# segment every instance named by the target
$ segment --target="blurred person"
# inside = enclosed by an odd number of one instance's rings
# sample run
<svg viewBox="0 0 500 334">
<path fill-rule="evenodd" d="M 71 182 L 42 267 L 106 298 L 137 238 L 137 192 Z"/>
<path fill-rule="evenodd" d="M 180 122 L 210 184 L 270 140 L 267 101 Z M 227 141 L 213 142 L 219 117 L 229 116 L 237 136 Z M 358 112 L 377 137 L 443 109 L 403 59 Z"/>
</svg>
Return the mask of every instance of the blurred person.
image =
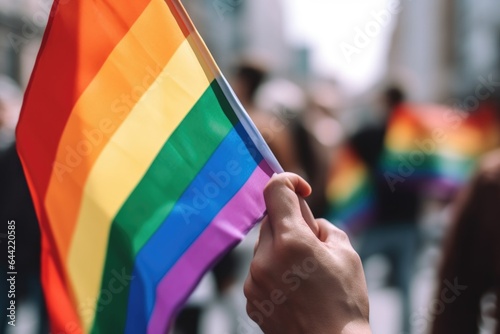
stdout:
<svg viewBox="0 0 500 334">
<path fill-rule="evenodd" d="M 256 63 L 244 62 L 236 68 L 233 85 L 234 90 L 239 99 L 281 165 L 285 171 L 297 173 L 303 177 L 314 186 L 315 192 L 308 200 L 313 212 L 319 216 L 323 215 L 326 208 L 325 186 L 328 160 L 324 158 L 329 155 L 321 150 L 321 146 L 316 139 L 304 126 L 304 117 L 306 109 L 306 96 L 300 87 L 288 80 L 280 78 L 267 79 L 268 73 L 264 66 Z"/>
<path fill-rule="evenodd" d="M 7 126 L 7 111 L 5 105 L 1 99 L 0 100 L 0 151 L 3 151 L 10 147 L 14 142 L 15 137 L 14 130 Z"/>
<path fill-rule="evenodd" d="M 303 170 L 302 175 L 314 187 L 314 191 L 306 200 L 312 211 L 317 216 L 324 216 L 326 212 L 327 207 L 326 188 L 330 153 L 305 126 L 301 119 L 292 123 L 293 143 L 297 153 L 301 168 Z"/>
<path fill-rule="evenodd" d="M 254 62 L 243 61 L 235 67 L 231 85 L 236 95 L 243 106 L 250 115 L 258 111 L 255 102 L 256 94 L 260 86 L 264 83 L 268 76 L 268 73 L 265 65 Z"/>
<path fill-rule="evenodd" d="M 487 154 L 480 164 L 476 174 L 467 188 L 461 195 L 455 205 L 457 210 L 448 235 L 445 241 L 444 253 L 440 270 L 436 298 L 439 307 L 435 313 L 435 318 L 432 328 L 432 334 L 451 333 L 478 333 L 480 322 L 480 305 L 482 297 L 491 291 L 496 297 L 496 302 L 490 312 L 490 317 L 496 319 L 496 328 L 493 333 L 500 334 L 500 244 L 498 240 L 500 233 L 500 225 L 498 221 L 500 214 L 500 149 Z"/>
<path fill-rule="evenodd" d="M 4 99 L 0 98 L 0 132 L 1 136 L 0 155 L 0 211 L 2 226 L 0 233 L 0 247 L 5 257 L 0 263 L 0 286 L 3 293 L 0 297 L 0 305 L 4 311 L 10 306 L 11 301 L 15 301 L 16 316 L 14 324 L 19 326 L 21 322 L 29 322 L 26 318 L 20 317 L 19 308 L 31 304 L 35 307 L 36 319 L 28 319 L 37 324 L 31 327 L 35 329 L 34 333 L 48 333 L 48 321 L 44 303 L 40 278 L 40 231 L 30 194 L 14 142 L 14 135 L 11 124 L 6 117 L 14 113 L 6 107 Z M 9 285 L 7 280 L 9 271 L 17 272 L 15 283 L 15 296 L 8 297 Z M 9 245 L 15 247 L 15 271 L 8 267 L 8 255 L 13 254 L 7 252 Z M 9 327 L 8 323 L 14 319 L 4 316 L 0 320 L 0 333 L 5 333 Z M 8 226 L 15 226 L 15 242 L 8 244 Z"/>
<path fill-rule="evenodd" d="M 345 113 L 340 113 L 345 110 L 344 97 L 338 85 L 334 80 L 322 79 L 310 84 L 308 90 L 308 103 L 307 114 L 304 120 L 304 126 L 312 133 L 319 143 L 330 150 L 339 146 L 345 138 L 345 130 L 339 120 Z"/>
<path fill-rule="evenodd" d="M 346 234 L 325 220 L 314 218 L 301 198 L 306 197 L 311 193 L 311 188 L 304 180 L 295 174 L 285 173 L 272 177 L 264 192 L 267 214 L 261 225 L 260 236 L 255 246 L 254 255 L 243 291 L 247 299 L 247 311 L 251 319 L 255 321 L 266 334 L 296 333 L 363 334 L 371 333 L 369 322 L 369 309 L 367 291 L 361 260 L 352 247 Z"/>
<path fill-rule="evenodd" d="M 358 131 L 349 141 L 353 148 L 368 168 L 374 187 L 375 211 L 371 224 L 362 234 L 360 238 L 359 254 L 364 264 L 371 255 L 382 255 L 388 259 L 391 265 L 390 283 L 399 289 L 401 294 L 402 308 L 402 328 L 405 333 L 410 332 L 410 317 L 411 311 L 410 288 L 415 264 L 418 253 L 419 235 L 417 221 L 419 210 L 419 194 L 413 187 L 405 185 L 393 191 L 383 176 L 379 166 L 385 147 L 385 141 L 389 118 L 396 109 L 404 103 L 405 97 L 403 92 L 399 87 L 395 86 L 387 89 L 384 94 L 384 111 L 379 122 L 365 127 Z"/>
<path fill-rule="evenodd" d="M 269 125 L 260 129 L 270 145 L 271 149 L 286 150 L 289 158 L 283 165 L 284 170 L 294 172 L 303 177 L 313 187 L 314 191 L 306 200 L 314 214 L 318 216 L 324 216 L 327 206 L 326 193 L 325 189 L 331 148 L 323 140 L 325 132 L 338 133 L 338 127 L 330 127 L 331 117 L 326 116 L 324 110 L 308 102 L 308 97 L 298 85 L 286 79 L 278 78 L 270 80 L 262 85 L 257 92 L 255 100 L 258 109 L 269 115 Z M 278 138 L 277 148 L 272 139 Z"/>
<path fill-rule="evenodd" d="M 292 149 L 293 137 L 287 122 L 285 122 L 271 109 L 278 107 L 278 112 L 282 111 L 282 106 L 274 106 L 270 109 L 264 110 L 256 102 L 257 93 L 267 78 L 268 73 L 264 65 L 256 63 L 243 62 L 235 68 L 235 74 L 232 81 L 232 86 L 236 95 L 270 148 L 280 163 L 284 170 L 303 174 L 298 159 L 296 152 Z M 289 96 L 292 101 L 295 97 Z"/>
<path fill-rule="evenodd" d="M 338 120 L 340 116 L 338 112 L 343 109 L 343 98 L 336 83 L 324 80 L 326 81 L 319 81 L 310 85 L 308 96 L 308 104 L 299 123 L 296 127 L 297 131 L 296 139 L 305 169 L 310 178 L 306 179 L 314 190 L 312 194 L 308 197 L 307 201 L 315 216 L 323 217 L 327 214 L 329 205 L 327 194 L 327 189 L 330 170 L 332 163 L 336 158 L 340 145 L 345 138 L 345 132 L 343 127 Z M 301 145 L 301 142 L 307 143 Z"/>
</svg>

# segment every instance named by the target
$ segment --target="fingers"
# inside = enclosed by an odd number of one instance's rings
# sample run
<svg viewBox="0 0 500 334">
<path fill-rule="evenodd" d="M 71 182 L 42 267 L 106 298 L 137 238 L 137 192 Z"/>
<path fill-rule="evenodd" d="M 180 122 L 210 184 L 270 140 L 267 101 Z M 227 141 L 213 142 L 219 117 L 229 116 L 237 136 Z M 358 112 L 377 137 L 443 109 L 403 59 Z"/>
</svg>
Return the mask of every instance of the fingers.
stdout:
<svg viewBox="0 0 500 334">
<path fill-rule="evenodd" d="M 318 237 L 321 241 L 334 247 L 342 246 L 346 245 L 351 246 L 349 239 L 346 233 L 328 221 L 324 219 L 317 219 L 316 221 L 318 225 L 319 230 Z"/>
<path fill-rule="evenodd" d="M 262 220 L 260 228 L 259 235 L 259 236 L 255 244 L 254 249 L 254 257 L 257 251 L 257 250 L 260 246 L 265 247 L 267 247 L 272 241 L 272 231 L 270 226 L 268 217 L 267 216 Z"/>
<path fill-rule="evenodd" d="M 299 196 L 306 197 L 311 193 L 311 189 L 308 183 L 302 178 L 295 174 L 290 173 L 274 174 L 264 191 L 264 195 L 269 219 L 271 223 L 271 228 L 273 233 L 278 233 L 293 229 L 295 225 L 304 222 L 300 203 Z"/>
<path fill-rule="evenodd" d="M 319 236 L 319 227 L 317 222 L 313 214 L 306 201 L 301 197 L 299 197 L 299 202 L 302 216 L 305 221 L 311 229 L 316 236 Z"/>
<path fill-rule="evenodd" d="M 317 222 L 319 230 L 318 237 L 322 242 L 326 242 L 330 241 L 331 237 L 331 235 L 335 232 L 333 224 L 332 224 L 328 221 L 324 219 L 317 219 L 316 223 Z"/>
</svg>

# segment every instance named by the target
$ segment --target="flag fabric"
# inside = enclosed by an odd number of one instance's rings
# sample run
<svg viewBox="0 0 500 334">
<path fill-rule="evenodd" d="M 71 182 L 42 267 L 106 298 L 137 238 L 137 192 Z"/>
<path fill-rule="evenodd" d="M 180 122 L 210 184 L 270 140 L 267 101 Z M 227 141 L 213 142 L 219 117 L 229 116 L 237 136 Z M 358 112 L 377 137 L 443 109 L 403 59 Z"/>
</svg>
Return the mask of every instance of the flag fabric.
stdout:
<svg viewBox="0 0 500 334">
<path fill-rule="evenodd" d="M 384 141 L 384 147 L 375 170 L 371 171 L 353 147 L 348 143 L 341 147 L 335 158 L 329 178 L 326 196 L 329 204 L 328 218 L 348 232 L 355 234 L 360 232 L 375 222 L 378 210 L 376 184 L 386 186 L 396 193 L 400 189 L 443 198 L 450 198 L 468 181 L 481 155 L 497 146 L 500 140 L 494 107 L 487 103 L 482 103 L 476 110 L 468 112 L 440 105 L 404 103 L 398 106 L 392 113 L 388 123 Z"/>
<path fill-rule="evenodd" d="M 42 229 L 42 280 L 53 333 L 166 333 L 174 316 L 202 276 L 218 258 L 243 238 L 245 234 L 264 214 L 263 189 L 273 172 L 280 172 L 281 168 L 230 89 L 178 0 L 137 0 L 129 2 L 114 0 L 61 0 L 54 3 L 44 37 L 25 97 L 17 133 L 17 145 Z"/>
<path fill-rule="evenodd" d="M 386 136 L 384 153 L 380 163 L 380 170 L 384 178 L 395 188 L 402 185 L 422 188 L 443 194 L 454 193 L 467 182 L 473 171 L 480 156 L 498 145 L 499 141 L 499 133 L 494 108 L 485 102 L 475 110 L 469 112 L 453 109 L 446 106 L 438 105 L 403 104 L 394 113 L 391 118 Z"/>
<path fill-rule="evenodd" d="M 328 204 L 327 218 L 336 225 L 351 234 L 354 234 L 364 229 L 371 223 L 374 213 L 375 208 L 374 187 L 373 181 L 367 166 L 350 145 L 347 143 L 340 147 L 338 152 L 335 157 L 328 179 L 327 192 L 326 196 Z"/>
</svg>

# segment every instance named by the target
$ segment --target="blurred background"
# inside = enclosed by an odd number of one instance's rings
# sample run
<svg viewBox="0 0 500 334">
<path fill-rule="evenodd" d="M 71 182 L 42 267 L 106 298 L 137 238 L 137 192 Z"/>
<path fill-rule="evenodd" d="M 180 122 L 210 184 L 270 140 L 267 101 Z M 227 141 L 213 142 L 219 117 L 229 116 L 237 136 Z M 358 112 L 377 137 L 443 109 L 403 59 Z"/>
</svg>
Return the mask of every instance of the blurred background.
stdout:
<svg viewBox="0 0 500 334">
<path fill-rule="evenodd" d="M 469 181 L 482 155 L 499 147 L 500 45 L 500 4 L 494 0 L 352 0 L 348 2 L 324 0 L 184 0 L 184 5 L 224 74 L 285 170 L 299 173 L 311 183 L 314 194 L 307 200 L 316 215 L 325 217 L 348 232 L 364 263 L 369 290 L 372 328 L 375 334 L 410 333 L 427 333 L 442 303 L 436 296 L 443 241 L 449 230 L 457 198 Z M 29 233 L 17 237 L 25 254 L 26 282 L 18 283 L 21 296 L 16 328 L 8 326 L 6 333 L 47 333 L 46 320 L 37 277 L 39 269 L 36 221 L 13 145 L 15 128 L 24 92 L 39 48 L 52 2 L 48 0 L 0 0 L 0 210 L 2 217 L 15 211 Z M 242 285 L 247 273 L 258 231 L 254 229 L 242 244 L 224 258 L 203 280 L 178 318 L 173 334 L 227 334 L 261 333 L 246 315 Z M 490 312 L 483 312 L 479 321 L 482 333 L 493 333 L 495 322 Z M 485 310 L 496 303 L 493 295 L 485 294 L 482 304 Z"/>
</svg>

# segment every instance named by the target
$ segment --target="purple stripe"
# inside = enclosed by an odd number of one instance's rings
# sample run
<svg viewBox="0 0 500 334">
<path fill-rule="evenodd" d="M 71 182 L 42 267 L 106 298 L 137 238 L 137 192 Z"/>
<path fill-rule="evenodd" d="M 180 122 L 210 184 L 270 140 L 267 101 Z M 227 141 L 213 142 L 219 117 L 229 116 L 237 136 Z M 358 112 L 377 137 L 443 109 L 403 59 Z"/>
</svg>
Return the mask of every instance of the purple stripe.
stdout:
<svg viewBox="0 0 500 334">
<path fill-rule="evenodd" d="M 158 284 L 156 292 L 157 296 L 153 312 L 148 325 L 148 334 L 157 333 L 165 333 L 170 325 L 170 321 L 195 287 L 204 274 L 215 262 L 220 256 L 243 239 L 246 234 L 263 214 L 265 207 L 262 191 L 273 173 L 267 162 L 262 161 L 245 184 L 218 214 L 206 229 Z"/>
</svg>

